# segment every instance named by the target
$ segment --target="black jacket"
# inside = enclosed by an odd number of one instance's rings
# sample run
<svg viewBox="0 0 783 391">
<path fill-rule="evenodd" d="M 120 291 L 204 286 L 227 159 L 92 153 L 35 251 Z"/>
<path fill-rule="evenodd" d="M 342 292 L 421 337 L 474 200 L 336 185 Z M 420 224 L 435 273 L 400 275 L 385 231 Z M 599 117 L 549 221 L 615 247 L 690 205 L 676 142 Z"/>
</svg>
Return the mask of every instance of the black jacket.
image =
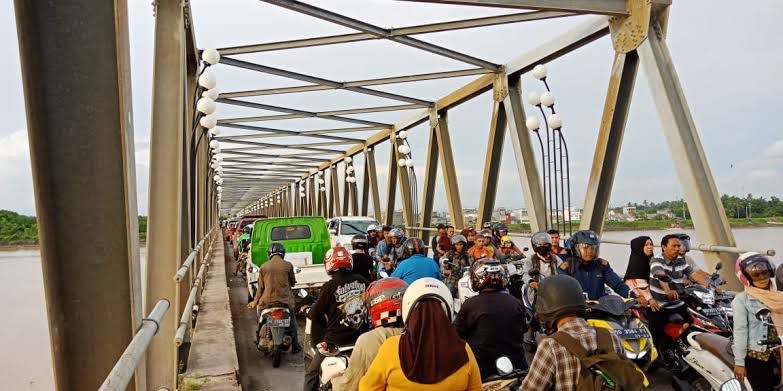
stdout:
<svg viewBox="0 0 783 391">
<path fill-rule="evenodd" d="M 524 356 L 523 337 L 526 330 L 525 317 L 525 311 L 522 302 L 505 291 L 496 292 L 483 292 L 466 300 L 462 305 L 455 321 L 455 326 L 460 337 L 466 340 L 471 348 L 478 363 L 482 379 L 498 373 L 495 364 L 496 359 L 502 356 L 510 357 L 515 369 L 526 369 L 527 365 Z"/>
<path fill-rule="evenodd" d="M 368 284 L 367 279 L 351 271 L 337 271 L 332 275 L 332 279 L 323 285 L 317 300 L 310 310 L 309 317 L 312 321 L 312 342 L 314 346 L 323 341 L 338 346 L 353 344 L 358 337 L 367 330 L 366 311 L 362 295 Z"/>
<path fill-rule="evenodd" d="M 373 259 L 368 255 L 364 253 L 355 253 L 352 255 L 353 265 L 353 271 L 357 274 L 361 275 L 368 281 L 372 280 L 371 272 L 373 269 Z"/>
</svg>

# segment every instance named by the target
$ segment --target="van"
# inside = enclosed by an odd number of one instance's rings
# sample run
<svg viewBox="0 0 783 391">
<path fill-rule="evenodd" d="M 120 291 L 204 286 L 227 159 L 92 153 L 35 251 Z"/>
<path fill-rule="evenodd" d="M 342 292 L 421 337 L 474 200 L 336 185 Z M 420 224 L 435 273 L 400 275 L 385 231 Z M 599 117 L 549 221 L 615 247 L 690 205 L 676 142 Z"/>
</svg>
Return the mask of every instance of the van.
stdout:
<svg viewBox="0 0 783 391">
<path fill-rule="evenodd" d="M 352 252 L 352 248 L 351 243 L 353 236 L 358 234 L 367 235 L 369 225 L 381 225 L 378 221 L 372 217 L 360 216 L 344 216 L 340 217 L 336 217 L 327 221 L 327 225 L 331 238 L 331 247 L 342 246 Z"/>
<path fill-rule="evenodd" d="M 258 269 L 268 260 L 267 253 L 270 244 L 276 242 L 282 243 L 286 250 L 285 260 L 292 263 L 297 270 L 296 278 L 297 282 L 296 288 L 317 288 L 330 279 L 324 268 L 323 263 L 326 252 L 330 249 L 330 237 L 324 218 L 319 216 L 299 216 L 295 217 L 270 218 L 256 221 L 252 233 L 248 266 L 246 271 L 250 297 L 255 295 Z"/>
</svg>

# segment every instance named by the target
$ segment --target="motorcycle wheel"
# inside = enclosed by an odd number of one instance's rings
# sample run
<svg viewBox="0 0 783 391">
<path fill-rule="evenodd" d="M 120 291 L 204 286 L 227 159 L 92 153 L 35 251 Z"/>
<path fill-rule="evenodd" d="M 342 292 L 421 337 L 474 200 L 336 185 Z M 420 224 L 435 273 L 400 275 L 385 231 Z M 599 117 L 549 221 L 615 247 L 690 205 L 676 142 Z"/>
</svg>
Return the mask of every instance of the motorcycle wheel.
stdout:
<svg viewBox="0 0 783 391">
<path fill-rule="evenodd" d="M 280 366 L 281 360 L 281 350 L 279 345 L 275 346 L 274 346 L 272 354 L 272 364 L 274 368 L 276 368 Z"/>
</svg>

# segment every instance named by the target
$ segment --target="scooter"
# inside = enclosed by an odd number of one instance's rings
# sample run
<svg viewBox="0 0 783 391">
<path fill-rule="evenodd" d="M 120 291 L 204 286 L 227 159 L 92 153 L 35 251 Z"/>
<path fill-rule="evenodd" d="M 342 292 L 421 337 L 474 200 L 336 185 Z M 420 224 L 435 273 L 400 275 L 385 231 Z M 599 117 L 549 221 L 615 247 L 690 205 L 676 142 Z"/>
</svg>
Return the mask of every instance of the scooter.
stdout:
<svg viewBox="0 0 783 391">
<path fill-rule="evenodd" d="M 496 366 L 498 374 L 489 377 L 482 382 L 482 391 L 507 391 L 518 390 L 524 377 L 526 376 L 527 372 L 526 370 L 514 369 L 511 361 L 507 356 L 502 356 L 496 360 Z"/>
<path fill-rule="evenodd" d="M 286 351 L 291 347 L 292 337 L 287 331 L 294 317 L 289 308 L 283 304 L 277 303 L 277 305 L 260 310 L 256 344 L 257 349 L 267 355 L 271 355 L 273 367 L 277 368 L 280 365 L 282 352 Z"/>
<path fill-rule="evenodd" d="M 661 353 L 665 363 L 672 373 L 672 382 L 675 390 L 695 390 L 702 391 L 731 389 L 734 376 L 734 360 L 730 339 L 720 335 L 712 333 L 701 327 L 694 325 L 686 326 L 689 320 L 683 319 L 679 314 L 673 313 L 664 327 L 665 335 L 672 341 Z M 682 301 L 674 301 L 663 305 L 664 309 L 684 305 Z M 744 384 L 745 390 L 753 390 L 746 378 Z M 662 276 L 658 278 L 664 282 L 670 282 L 671 278 L 667 276 Z"/>
<path fill-rule="evenodd" d="M 658 352 L 653 343 L 649 329 L 630 310 L 638 306 L 636 299 L 625 299 L 616 295 L 606 295 L 595 301 L 587 301 L 588 309 L 586 316 L 587 323 L 593 327 L 599 327 L 607 329 L 621 340 L 625 353 L 626 358 L 630 359 L 642 369 L 646 369 L 658 358 Z"/>
</svg>

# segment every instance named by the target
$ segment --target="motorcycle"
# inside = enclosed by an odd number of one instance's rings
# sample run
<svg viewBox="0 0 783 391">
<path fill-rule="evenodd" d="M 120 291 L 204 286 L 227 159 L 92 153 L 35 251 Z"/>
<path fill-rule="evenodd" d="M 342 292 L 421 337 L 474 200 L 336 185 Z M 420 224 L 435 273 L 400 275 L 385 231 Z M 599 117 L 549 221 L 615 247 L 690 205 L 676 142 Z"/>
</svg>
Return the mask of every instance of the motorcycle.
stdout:
<svg viewBox="0 0 783 391">
<path fill-rule="evenodd" d="M 332 389 L 332 381 L 344 373 L 348 365 L 350 356 L 353 350 L 354 346 L 350 346 L 334 347 L 323 342 L 318 345 L 318 352 L 325 357 L 320 366 L 319 381 L 319 391 L 327 391 Z"/>
<path fill-rule="evenodd" d="M 464 267 L 462 277 L 458 280 L 457 291 L 457 296 L 454 300 L 454 309 L 455 313 L 458 313 L 462 305 L 467 299 L 479 295 L 472 288 L 470 280 L 470 267 Z M 522 268 L 521 261 L 517 261 L 504 264 L 501 265 L 505 267 L 510 277 L 508 289 L 509 287 L 511 294 L 516 296 L 514 293 L 514 286 L 511 281 L 521 281 Z M 457 266 L 449 260 L 445 258 L 441 261 L 444 266 L 450 266 L 452 267 Z"/>
<path fill-rule="evenodd" d="M 635 299 L 627 299 L 614 295 L 606 295 L 595 301 L 587 301 L 588 308 L 586 316 L 587 323 L 593 327 L 599 327 L 607 329 L 621 340 L 626 357 L 643 369 L 647 369 L 658 357 L 658 352 L 653 344 L 651 335 L 649 330 L 639 318 L 633 315 L 632 308 L 637 308 L 638 304 Z"/>
<path fill-rule="evenodd" d="M 496 360 L 496 366 L 498 374 L 489 377 L 482 382 L 482 391 L 507 391 L 518 390 L 521 385 L 522 379 L 526 376 L 527 372 L 526 370 L 514 369 L 511 361 L 507 356 L 502 356 Z"/>
<path fill-rule="evenodd" d="M 287 331 L 294 317 L 290 310 L 286 305 L 277 303 L 277 304 L 264 309 L 260 310 L 257 337 L 255 344 L 258 350 L 262 352 L 266 355 L 271 355 L 273 367 L 277 368 L 280 365 L 282 352 L 286 351 L 291 347 L 292 337 Z"/>
<path fill-rule="evenodd" d="M 722 263 L 718 263 L 713 274 L 708 278 L 709 286 L 707 287 L 695 284 L 686 288 L 679 292 L 685 302 L 691 310 L 694 324 L 714 333 L 729 337 L 732 335 L 733 325 L 733 312 L 731 309 L 731 300 L 733 300 L 733 295 L 729 294 L 716 294 L 716 288 L 726 283 L 717 272 L 722 268 Z"/>
<path fill-rule="evenodd" d="M 702 327 L 692 324 L 686 327 L 689 321 L 693 321 L 696 311 L 689 309 L 692 320 L 683 319 L 679 314 L 672 313 L 664 327 L 665 335 L 672 341 L 661 353 L 665 364 L 672 374 L 672 383 L 675 390 L 698 390 L 700 391 L 732 389 L 736 384 L 731 381 L 734 380 L 734 360 L 730 338 L 713 333 Z M 662 308 L 673 308 L 684 304 L 679 300 L 664 304 Z M 671 281 L 670 276 L 660 276 L 660 280 L 667 283 Z M 746 390 L 752 390 L 746 378 L 744 384 Z"/>
</svg>

